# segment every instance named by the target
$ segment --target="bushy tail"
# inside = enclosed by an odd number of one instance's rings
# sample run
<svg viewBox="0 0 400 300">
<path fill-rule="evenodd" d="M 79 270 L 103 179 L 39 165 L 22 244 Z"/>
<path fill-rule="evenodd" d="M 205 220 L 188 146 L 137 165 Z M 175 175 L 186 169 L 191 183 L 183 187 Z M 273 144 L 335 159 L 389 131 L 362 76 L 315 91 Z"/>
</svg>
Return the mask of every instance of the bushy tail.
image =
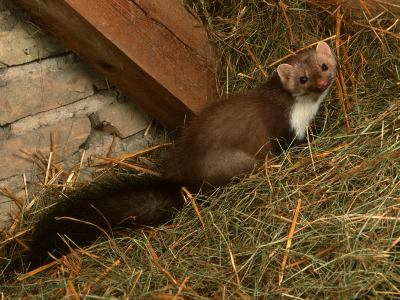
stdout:
<svg viewBox="0 0 400 300">
<path fill-rule="evenodd" d="M 180 193 L 182 184 L 156 179 L 134 182 L 125 179 L 121 182 L 114 180 L 99 188 L 89 188 L 54 206 L 35 226 L 33 235 L 29 246 L 32 251 L 25 263 L 31 263 L 30 269 L 43 265 L 48 256 L 47 252 L 53 252 L 57 258 L 57 251 L 68 252 L 68 247 L 61 239 L 58 234 L 65 235 L 80 247 L 89 245 L 104 233 L 97 226 L 108 232 L 118 226 L 134 228 L 143 225 L 157 225 L 162 224 L 172 219 L 174 212 L 183 208 L 184 200 Z"/>
</svg>

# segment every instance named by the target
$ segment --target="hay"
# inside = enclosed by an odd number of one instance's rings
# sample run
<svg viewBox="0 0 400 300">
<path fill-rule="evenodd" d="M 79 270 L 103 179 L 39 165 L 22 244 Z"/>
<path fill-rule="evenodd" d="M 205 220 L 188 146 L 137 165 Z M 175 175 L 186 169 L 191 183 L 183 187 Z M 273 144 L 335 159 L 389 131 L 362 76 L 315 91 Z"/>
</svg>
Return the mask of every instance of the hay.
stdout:
<svg viewBox="0 0 400 300">
<path fill-rule="evenodd" d="M 120 299 L 308 299 L 398 299 L 400 295 L 400 255 L 398 248 L 400 233 L 399 128 L 399 93 L 400 77 L 399 40 L 396 16 L 369 10 L 354 17 L 346 7 L 337 7 L 329 1 L 324 4 L 307 1 L 291 2 L 287 5 L 264 1 L 215 0 L 198 2 L 190 11 L 196 18 L 200 19 L 221 51 L 221 70 L 218 79 L 219 95 L 255 87 L 271 75 L 280 59 L 326 38 L 339 57 L 339 73 L 332 92 L 320 109 L 314 124 L 315 130 L 309 132 L 309 143 L 286 152 L 279 157 L 267 160 L 263 166 L 244 177 L 239 183 L 218 189 L 206 201 L 209 205 L 199 205 L 199 198 L 193 198 L 176 218 L 173 226 L 121 232 L 111 241 L 105 237 L 92 246 L 67 257 L 61 266 L 53 267 L 20 281 L 12 280 L 2 286 L 2 291 L 15 298 L 50 297 Z M 299 200 L 298 217 L 293 221 Z M 198 213 L 192 204 L 197 203 Z M 289 238 L 292 244 L 286 249 Z M 292 225 L 294 230 L 289 237 Z"/>
</svg>

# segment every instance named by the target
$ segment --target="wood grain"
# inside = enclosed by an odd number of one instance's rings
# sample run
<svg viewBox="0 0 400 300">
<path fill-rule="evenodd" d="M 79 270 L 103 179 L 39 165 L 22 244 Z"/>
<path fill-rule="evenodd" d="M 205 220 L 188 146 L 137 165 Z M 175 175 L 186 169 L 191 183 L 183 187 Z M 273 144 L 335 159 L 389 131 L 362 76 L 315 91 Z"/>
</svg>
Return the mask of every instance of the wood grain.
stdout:
<svg viewBox="0 0 400 300">
<path fill-rule="evenodd" d="M 25 0 L 13 0 L 41 22 L 45 27 L 103 75 L 113 84 L 161 123 L 171 129 L 183 124 L 184 119 L 196 113 L 211 100 L 216 91 L 214 77 L 217 63 L 215 47 L 209 42 L 205 29 L 181 5 L 177 0 L 43 0 L 39 1 Z"/>
</svg>

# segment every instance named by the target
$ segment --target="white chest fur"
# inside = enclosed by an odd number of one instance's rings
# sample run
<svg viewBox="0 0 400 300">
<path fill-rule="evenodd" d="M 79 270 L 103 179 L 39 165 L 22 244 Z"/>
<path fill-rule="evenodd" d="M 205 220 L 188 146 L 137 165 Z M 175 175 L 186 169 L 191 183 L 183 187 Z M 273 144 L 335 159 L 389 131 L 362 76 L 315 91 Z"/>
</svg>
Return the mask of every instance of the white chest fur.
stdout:
<svg viewBox="0 0 400 300">
<path fill-rule="evenodd" d="M 310 123 L 315 116 L 318 110 L 319 106 L 327 94 L 329 89 L 327 89 L 321 94 L 316 94 L 304 96 L 297 96 L 294 104 L 290 112 L 289 111 L 290 116 L 289 120 L 290 122 L 291 128 L 294 132 L 297 138 L 297 140 L 301 140 L 305 137 L 308 124 Z M 319 97 L 317 101 L 315 101 L 315 97 Z"/>
</svg>

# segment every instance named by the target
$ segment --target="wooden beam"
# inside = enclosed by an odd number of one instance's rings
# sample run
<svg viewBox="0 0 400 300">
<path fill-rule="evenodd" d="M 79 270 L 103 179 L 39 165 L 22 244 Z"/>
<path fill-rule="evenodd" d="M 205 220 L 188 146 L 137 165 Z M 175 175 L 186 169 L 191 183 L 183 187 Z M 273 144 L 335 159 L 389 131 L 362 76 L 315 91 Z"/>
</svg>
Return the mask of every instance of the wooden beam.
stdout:
<svg viewBox="0 0 400 300">
<path fill-rule="evenodd" d="M 187 12 L 177 0 L 38 0 L 13 0 L 36 18 L 39 22 L 103 75 L 113 84 L 161 123 L 171 129 L 183 124 L 185 117 L 190 117 L 210 101 L 216 92 L 214 77 L 217 63 L 215 47 L 209 42 L 205 29 Z"/>
</svg>

